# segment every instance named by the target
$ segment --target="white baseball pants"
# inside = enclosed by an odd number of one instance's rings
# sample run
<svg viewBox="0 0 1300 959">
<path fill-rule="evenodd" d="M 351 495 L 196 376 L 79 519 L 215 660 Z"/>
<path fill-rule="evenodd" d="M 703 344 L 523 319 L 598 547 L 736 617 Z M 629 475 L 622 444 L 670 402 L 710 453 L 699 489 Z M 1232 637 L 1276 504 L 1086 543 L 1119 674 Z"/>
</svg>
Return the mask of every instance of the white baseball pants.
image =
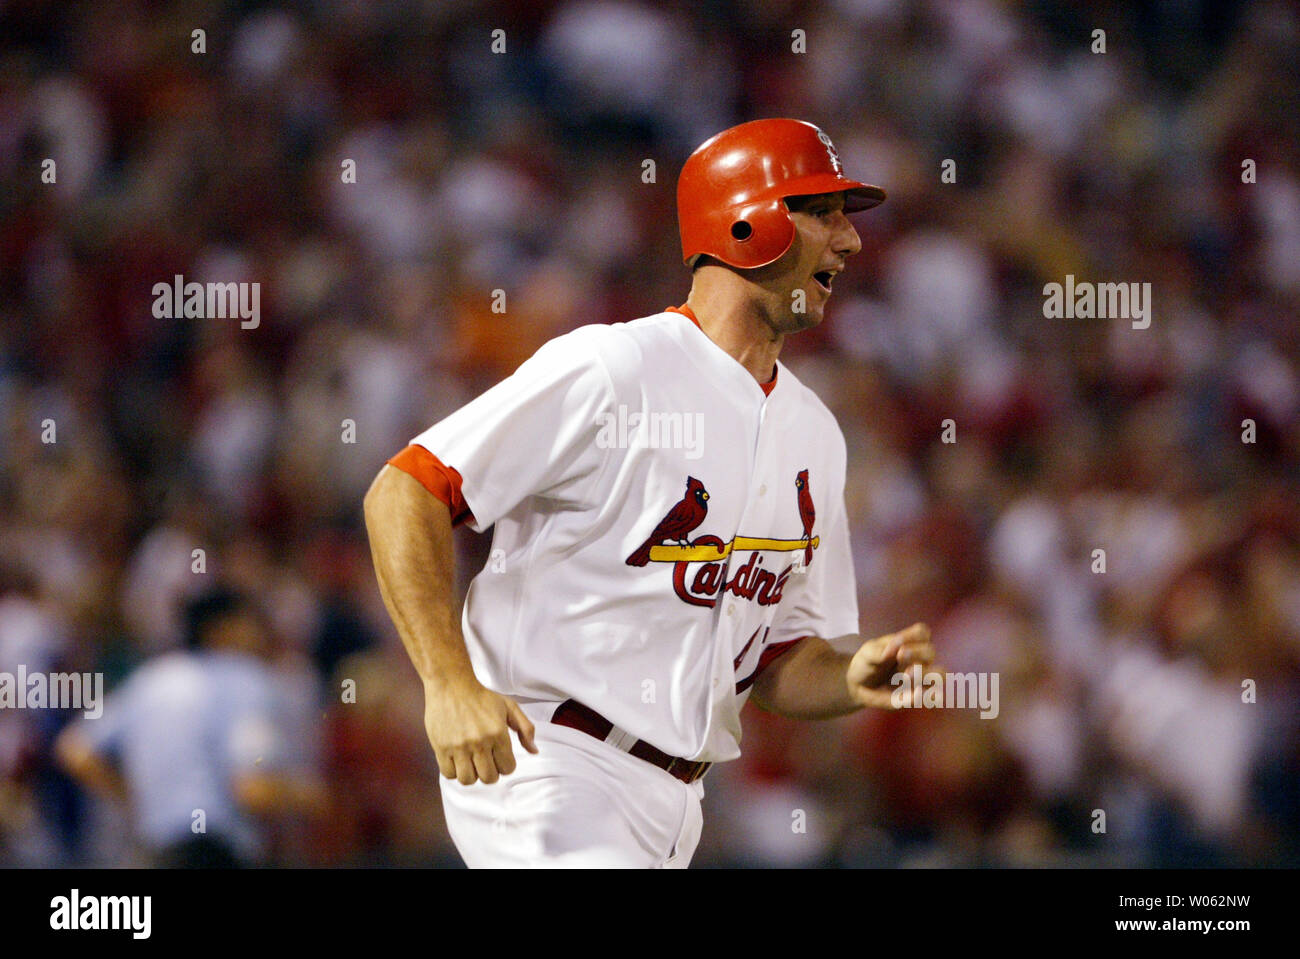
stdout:
<svg viewBox="0 0 1300 959">
<path fill-rule="evenodd" d="M 490 785 L 479 782 L 467 787 L 454 780 L 440 779 L 445 818 L 454 844 L 469 868 L 687 868 L 699 842 L 702 825 L 703 782 L 685 784 L 657 767 L 578 730 L 552 724 L 533 708 L 524 707 L 535 724 L 538 755 L 529 754 L 511 735 L 517 770 Z"/>
</svg>

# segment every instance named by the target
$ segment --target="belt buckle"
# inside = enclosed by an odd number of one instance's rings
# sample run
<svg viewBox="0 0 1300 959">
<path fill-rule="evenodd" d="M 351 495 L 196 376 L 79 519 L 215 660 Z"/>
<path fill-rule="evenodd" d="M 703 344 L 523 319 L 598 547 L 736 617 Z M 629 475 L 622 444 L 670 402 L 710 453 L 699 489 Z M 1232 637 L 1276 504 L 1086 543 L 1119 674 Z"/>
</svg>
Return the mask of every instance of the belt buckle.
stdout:
<svg viewBox="0 0 1300 959">
<path fill-rule="evenodd" d="M 691 784 L 700 778 L 710 765 L 709 763 L 702 761 L 689 761 L 674 757 L 670 763 L 668 769 L 670 774 L 679 762 L 685 764 L 689 769 L 683 781 L 687 784 Z"/>
</svg>

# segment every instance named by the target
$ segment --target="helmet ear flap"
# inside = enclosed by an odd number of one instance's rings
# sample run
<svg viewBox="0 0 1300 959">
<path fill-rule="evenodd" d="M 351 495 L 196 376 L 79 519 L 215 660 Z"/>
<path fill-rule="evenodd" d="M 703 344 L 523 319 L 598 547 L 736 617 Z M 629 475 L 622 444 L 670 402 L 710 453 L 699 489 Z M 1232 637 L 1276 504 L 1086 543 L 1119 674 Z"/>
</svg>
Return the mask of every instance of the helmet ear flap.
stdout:
<svg viewBox="0 0 1300 959">
<path fill-rule="evenodd" d="M 795 227 L 781 198 L 775 198 L 745 205 L 730 215 L 724 255 L 718 257 L 725 262 L 739 268 L 754 268 L 768 265 L 778 259 L 788 250 L 794 239 Z"/>
</svg>

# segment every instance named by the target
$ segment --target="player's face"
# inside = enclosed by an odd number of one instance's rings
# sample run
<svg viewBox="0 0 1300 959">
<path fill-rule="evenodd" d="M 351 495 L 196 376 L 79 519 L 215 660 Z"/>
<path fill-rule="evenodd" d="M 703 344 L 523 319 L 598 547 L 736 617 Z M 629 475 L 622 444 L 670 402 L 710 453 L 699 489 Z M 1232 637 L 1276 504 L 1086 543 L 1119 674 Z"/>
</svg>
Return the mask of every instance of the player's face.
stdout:
<svg viewBox="0 0 1300 959">
<path fill-rule="evenodd" d="M 792 332 L 813 327 L 821 322 L 834 278 L 844 267 L 846 259 L 861 250 L 860 238 L 844 211 L 844 193 L 829 193 L 787 198 L 786 203 L 797 232 L 790 249 L 775 263 L 752 272 L 751 278 L 763 288 L 764 312 L 779 332 Z"/>
<path fill-rule="evenodd" d="M 262 656 L 268 649 L 268 637 L 261 621 L 254 615 L 245 610 L 222 618 L 211 626 L 212 633 L 209 644 L 213 647 L 242 652 L 252 655 Z"/>
</svg>

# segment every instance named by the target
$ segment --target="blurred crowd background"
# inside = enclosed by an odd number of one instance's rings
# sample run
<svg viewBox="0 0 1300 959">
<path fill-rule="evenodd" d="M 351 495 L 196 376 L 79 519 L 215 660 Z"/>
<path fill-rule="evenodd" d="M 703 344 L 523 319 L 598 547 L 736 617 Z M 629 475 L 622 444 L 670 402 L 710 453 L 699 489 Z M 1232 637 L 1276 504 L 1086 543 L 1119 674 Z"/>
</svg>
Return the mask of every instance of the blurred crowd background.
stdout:
<svg viewBox="0 0 1300 959">
<path fill-rule="evenodd" d="M 834 137 L 849 175 L 884 185 L 890 201 L 856 220 L 864 248 L 838 280 L 824 325 L 791 341 L 783 358 L 835 411 L 850 446 L 848 490 L 863 634 L 873 636 L 925 619 L 948 669 L 1000 673 L 999 717 L 954 710 L 863 714 L 828 723 L 787 722 L 747 707 L 744 758 L 710 772 L 699 865 L 1253 865 L 1300 862 L 1300 17 L 1293 3 L 694 0 L 174 2 L 0 2 L 0 670 L 101 670 L 118 701 L 144 664 L 182 663 L 192 603 L 218 586 L 251 596 L 259 614 L 232 633 L 272 694 L 224 761 L 280 784 L 237 794 L 249 861 L 297 865 L 452 865 L 416 679 L 378 597 L 361 518 L 361 497 L 376 472 L 409 438 L 510 372 L 548 338 L 583 324 L 626 321 L 685 301 L 673 202 L 677 169 L 694 145 L 735 121 L 783 114 L 815 121 Z M 0 865 L 117 865 L 157 861 L 139 816 L 141 761 L 122 763 L 129 801 L 70 777 L 56 745 L 73 712 L 0 710 Z M 1152 284 L 1153 321 L 1043 318 L 1043 284 L 1078 279 Z M 261 320 L 154 318 L 152 286 L 173 278 L 261 283 Z M 206 694 L 201 666 L 136 714 L 136 751 L 155 758 L 183 751 L 166 703 Z M 489 538 L 460 533 L 462 587 L 488 558 Z M 176 795 L 198 788 L 178 758 Z M 57 160 L 57 182 L 41 182 L 43 159 Z M 956 421 L 956 443 L 939 442 L 944 419 Z M 491 312 L 494 289 L 507 291 L 507 313 Z"/>
</svg>

